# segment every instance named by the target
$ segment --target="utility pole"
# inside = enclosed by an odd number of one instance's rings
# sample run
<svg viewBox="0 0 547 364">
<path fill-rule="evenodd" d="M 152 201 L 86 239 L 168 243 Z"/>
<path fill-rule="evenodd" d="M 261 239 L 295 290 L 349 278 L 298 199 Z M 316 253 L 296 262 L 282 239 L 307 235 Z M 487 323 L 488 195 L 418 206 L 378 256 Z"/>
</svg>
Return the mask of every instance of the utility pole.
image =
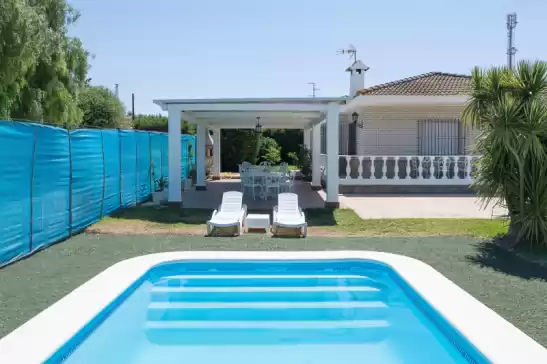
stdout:
<svg viewBox="0 0 547 364">
<path fill-rule="evenodd" d="M 517 13 L 511 13 L 507 15 L 508 42 L 507 55 L 507 65 L 509 69 L 512 69 L 514 65 L 515 55 L 517 50 L 514 46 L 514 30 L 517 24 Z"/>
<path fill-rule="evenodd" d="M 115 95 L 118 99 L 119 97 L 119 84 L 115 84 Z"/>
<path fill-rule="evenodd" d="M 135 120 L 135 95 L 136 94 L 132 93 L 132 120 Z"/>
<path fill-rule="evenodd" d="M 316 91 L 319 91 L 320 89 L 316 87 L 316 83 L 314 82 L 310 82 L 307 84 L 312 85 L 312 95 L 309 95 L 314 98 L 316 97 Z"/>
</svg>

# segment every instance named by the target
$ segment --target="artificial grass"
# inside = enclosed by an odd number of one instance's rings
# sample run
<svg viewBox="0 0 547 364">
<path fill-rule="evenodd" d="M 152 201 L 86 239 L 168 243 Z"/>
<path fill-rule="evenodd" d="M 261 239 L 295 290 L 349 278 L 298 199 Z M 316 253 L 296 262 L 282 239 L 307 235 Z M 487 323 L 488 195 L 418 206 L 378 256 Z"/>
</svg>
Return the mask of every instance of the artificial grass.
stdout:
<svg viewBox="0 0 547 364">
<path fill-rule="evenodd" d="M 439 235 L 452 236 L 464 236 L 488 238 L 507 233 L 507 225 L 505 221 L 498 219 L 378 219 L 362 220 L 352 209 L 309 209 L 305 211 L 309 227 L 309 235 L 323 235 L 328 234 L 370 236 L 435 236 Z M 95 224 L 90 230 L 99 233 L 119 233 L 138 234 L 157 233 L 163 230 L 171 234 L 189 232 L 194 233 L 205 232 L 205 223 L 211 216 L 212 211 L 205 209 L 192 209 L 172 207 L 139 206 L 124 210 Z M 251 211 L 249 212 L 272 213 L 269 211 Z"/>
<path fill-rule="evenodd" d="M 235 238 L 208 238 L 192 236 L 114 236 L 81 234 L 0 270 L 0 336 L 3 336 L 107 267 L 123 259 L 148 253 L 181 250 L 374 250 L 407 255 L 421 260 L 431 265 L 468 292 L 545 346 L 547 341 L 547 268 L 523 260 L 517 256 L 499 249 L 492 244 L 484 243 L 477 239 L 457 237 L 370 237 L 348 238 L 318 237 L 303 239 L 284 239 L 266 238 L 262 235 L 247 235 Z"/>
</svg>

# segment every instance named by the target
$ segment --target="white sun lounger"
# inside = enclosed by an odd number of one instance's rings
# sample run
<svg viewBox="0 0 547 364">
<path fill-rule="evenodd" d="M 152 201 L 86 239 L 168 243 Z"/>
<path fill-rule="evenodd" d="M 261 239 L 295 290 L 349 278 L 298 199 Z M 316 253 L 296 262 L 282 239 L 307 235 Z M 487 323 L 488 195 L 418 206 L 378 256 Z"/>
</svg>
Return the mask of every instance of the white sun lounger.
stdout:
<svg viewBox="0 0 547 364">
<path fill-rule="evenodd" d="M 278 195 L 278 206 L 275 206 L 273 212 L 273 225 L 272 223 L 273 236 L 277 235 L 277 227 L 294 228 L 300 228 L 304 238 L 307 234 L 307 223 L 304 214 L 298 204 L 298 196 L 293 193 L 282 193 Z"/>
<path fill-rule="evenodd" d="M 214 211 L 211 218 L 207 223 L 207 235 L 210 235 L 215 227 L 231 227 L 236 226 L 238 235 L 242 234 L 243 228 L 243 224 L 247 211 L 247 207 L 242 204 L 243 194 L 238 191 L 231 191 L 223 193 L 222 202 L 218 209 Z"/>
</svg>

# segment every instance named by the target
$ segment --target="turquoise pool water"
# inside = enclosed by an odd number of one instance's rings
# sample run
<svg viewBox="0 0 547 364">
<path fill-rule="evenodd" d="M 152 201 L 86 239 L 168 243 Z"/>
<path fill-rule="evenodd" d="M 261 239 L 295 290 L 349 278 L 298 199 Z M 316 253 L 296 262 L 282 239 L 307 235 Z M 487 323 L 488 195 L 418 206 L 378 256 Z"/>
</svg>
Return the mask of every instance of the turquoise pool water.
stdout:
<svg viewBox="0 0 547 364">
<path fill-rule="evenodd" d="M 252 364 L 399 363 L 481 363 L 486 361 L 479 352 L 441 319 L 394 271 L 380 263 L 366 261 L 284 262 L 201 261 L 164 264 L 154 268 L 142 277 L 98 317 L 62 348 L 50 361 L 72 363 L 199 363 Z"/>
</svg>

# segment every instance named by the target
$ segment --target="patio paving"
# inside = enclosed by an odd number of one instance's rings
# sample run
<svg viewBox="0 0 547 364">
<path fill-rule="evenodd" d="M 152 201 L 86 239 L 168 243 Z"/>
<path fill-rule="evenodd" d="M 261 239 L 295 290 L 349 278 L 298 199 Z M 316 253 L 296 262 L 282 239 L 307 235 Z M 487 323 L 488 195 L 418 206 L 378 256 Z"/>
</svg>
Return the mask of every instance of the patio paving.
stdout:
<svg viewBox="0 0 547 364">
<path fill-rule="evenodd" d="M 340 195 L 340 201 L 341 207 L 353 209 L 362 219 L 386 219 L 409 218 L 482 218 L 489 219 L 503 216 L 507 212 L 502 208 L 489 206 L 483 209 L 480 202 L 475 196 L 461 195 L 452 196 L 448 195 L 427 195 L 423 196 L 381 195 L 370 196 L 356 195 Z"/>
<path fill-rule="evenodd" d="M 220 205 L 223 193 L 229 191 L 241 191 L 241 180 L 235 179 L 227 180 L 207 181 L 207 191 L 185 190 L 182 194 L 182 199 L 183 207 L 188 208 L 193 208 L 216 209 Z M 323 191 L 312 191 L 309 182 L 296 181 L 292 191 L 299 195 L 299 204 L 303 209 L 312 208 L 323 208 L 325 205 L 325 195 Z M 246 190 L 244 196 L 243 203 L 246 204 L 248 209 L 253 210 L 271 210 L 277 203 L 277 198 L 270 198 L 267 200 L 262 200 L 257 197 L 254 201 L 250 190 Z"/>
</svg>

